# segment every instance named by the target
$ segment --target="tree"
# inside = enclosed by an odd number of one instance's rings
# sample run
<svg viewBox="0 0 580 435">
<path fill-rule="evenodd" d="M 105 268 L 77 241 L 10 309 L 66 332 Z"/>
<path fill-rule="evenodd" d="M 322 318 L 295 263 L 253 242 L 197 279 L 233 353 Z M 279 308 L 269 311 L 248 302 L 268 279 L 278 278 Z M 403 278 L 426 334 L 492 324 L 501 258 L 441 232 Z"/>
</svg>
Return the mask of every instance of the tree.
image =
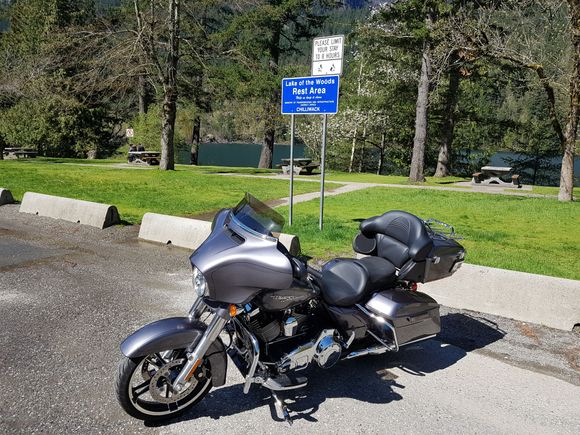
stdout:
<svg viewBox="0 0 580 435">
<path fill-rule="evenodd" d="M 102 150 L 105 154 L 110 150 L 109 146 L 117 147 L 119 143 L 114 140 L 114 120 L 108 111 L 107 104 L 100 97 L 94 98 L 87 92 L 86 81 L 79 78 L 86 72 L 87 60 L 93 54 L 83 46 L 81 50 L 79 41 L 71 36 L 77 30 L 93 24 L 97 18 L 94 3 L 90 0 L 75 1 L 51 0 L 28 0 L 14 3 L 8 10 L 10 29 L 0 37 L 0 81 L 2 89 L 0 100 L 0 134 L 5 142 L 11 145 L 36 148 L 41 155 L 61 155 L 72 157 L 95 155 Z"/>
<path fill-rule="evenodd" d="M 560 189 L 558 197 L 560 201 L 570 201 L 573 199 L 574 177 L 574 161 L 578 124 L 580 116 L 580 1 L 576 0 L 568 0 L 570 11 L 570 18 L 571 36 L 573 48 L 573 68 L 570 80 L 569 100 L 570 100 L 566 126 L 564 134 L 565 140 L 564 145 L 560 183 Z"/>
<path fill-rule="evenodd" d="M 174 170 L 174 142 L 178 92 L 178 76 L 180 17 L 180 0 L 167 0 L 167 14 L 160 13 L 160 5 L 158 0 L 133 0 L 136 23 L 136 39 L 142 51 L 144 57 L 153 70 L 152 72 L 163 89 L 163 96 L 161 116 L 161 151 L 160 170 Z M 158 27 L 161 20 L 166 24 L 165 28 Z M 146 2 L 147 10 L 142 7 Z"/>
<path fill-rule="evenodd" d="M 446 177 L 451 175 L 450 165 L 451 161 L 451 149 L 453 141 L 455 122 L 456 124 L 456 111 L 458 99 L 460 76 L 457 54 L 452 54 L 448 71 L 448 87 L 446 95 L 443 130 L 443 137 L 438 156 L 436 169 L 434 177 Z"/>
<path fill-rule="evenodd" d="M 280 116 L 280 87 L 281 79 L 288 70 L 283 63 L 285 54 L 297 52 L 296 43 L 302 39 L 312 37 L 314 29 L 319 28 L 324 19 L 324 8 L 328 2 L 324 0 L 258 0 L 240 8 L 221 38 L 225 53 L 238 63 L 230 66 L 237 72 L 237 83 L 233 89 L 240 98 L 254 98 L 262 101 L 262 111 L 258 116 L 264 124 L 262 146 L 259 164 L 259 168 L 271 168 L 273 153 L 277 127 Z"/>
<path fill-rule="evenodd" d="M 432 72 L 431 57 L 431 43 L 425 40 L 422 54 L 421 63 L 421 70 L 418 88 L 416 107 L 415 128 L 415 134 L 413 142 L 413 151 L 409 179 L 412 182 L 425 182 L 424 171 L 425 148 L 427 137 L 427 124 L 428 120 L 427 116 L 429 95 L 430 81 Z M 432 19 L 428 16 L 425 23 L 431 23 Z"/>
<path fill-rule="evenodd" d="M 562 159 L 560 182 L 559 201 L 569 201 L 573 200 L 574 174 L 573 167 L 580 109 L 580 2 L 576 0 L 568 0 L 567 4 L 557 0 L 513 0 L 484 8 L 476 19 L 455 24 L 465 30 L 462 34 L 464 46 L 483 56 L 496 61 L 507 62 L 518 67 L 533 72 L 542 86 L 548 107 L 548 117 L 561 145 Z M 567 98 L 567 109 L 562 109 Z"/>
<path fill-rule="evenodd" d="M 409 180 L 413 182 L 424 182 L 425 149 L 427 141 L 429 96 L 432 85 L 433 73 L 433 60 L 434 40 L 433 35 L 434 25 L 442 13 L 447 13 L 449 6 L 445 1 L 432 1 L 411 0 L 407 1 L 395 1 L 383 7 L 379 16 L 390 35 L 390 43 L 395 46 L 407 49 L 420 55 L 420 71 L 418 80 L 415 116 L 415 133 L 413 141 L 413 150 L 409 175 Z"/>
</svg>

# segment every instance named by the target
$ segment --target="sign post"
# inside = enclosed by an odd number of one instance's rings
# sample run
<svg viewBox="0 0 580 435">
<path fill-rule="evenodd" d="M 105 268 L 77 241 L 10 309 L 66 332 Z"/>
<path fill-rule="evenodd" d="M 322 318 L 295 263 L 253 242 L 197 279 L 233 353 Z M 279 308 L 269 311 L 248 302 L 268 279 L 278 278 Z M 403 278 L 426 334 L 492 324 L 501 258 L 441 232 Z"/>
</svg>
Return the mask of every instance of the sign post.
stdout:
<svg viewBox="0 0 580 435">
<path fill-rule="evenodd" d="M 293 215 L 294 150 L 295 126 L 295 119 L 294 115 L 298 114 L 305 115 L 324 115 L 323 146 L 323 151 L 321 164 L 322 170 L 322 188 L 321 195 L 323 195 L 324 183 L 324 156 L 326 144 L 326 116 L 329 114 L 334 114 L 338 112 L 339 78 L 338 74 L 333 76 L 285 78 L 282 81 L 282 90 L 281 113 L 291 115 L 290 174 L 289 224 L 292 225 Z"/>
<path fill-rule="evenodd" d="M 334 114 L 338 113 L 339 78 L 342 73 L 343 65 L 344 34 L 331 36 L 314 38 L 312 49 L 312 58 L 311 77 L 283 78 L 282 83 L 282 90 L 281 113 L 291 115 L 290 174 L 289 222 L 292 226 L 293 214 L 294 151 L 295 125 L 295 115 L 323 115 L 321 156 L 320 203 L 319 230 L 323 230 L 325 166 L 327 123 L 327 114 Z"/>
<path fill-rule="evenodd" d="M 335 35 L 331 36 L 314 38 L 312 48 L 312 59 L 311 72 L 313 76 L 326 76 L 330 74 L 342 75 L 343 65 L 344 35 Z M 320 200 L 319 230 L 323 230 L 324 202 L 325 161 L 326 147 L 327 121 L 327 115 L 324 114 L 323 119 L 321 157 L 321 177 Z"/>
<path fill-rule="evenodd" d="M 325 172 L 325 165 L 326 143 L 327 117 L 327 114 L 324 114 L 323 117 L 322 140 L 321 155 L 321 166 L 320 189 L 320 202 L 319 225 L 319 230 L 323 229 L 324 200 L 324 194 Z"/>
<path fill-rule="evenodd" d="M 294 154 L 295 120 L 295 115 L 291 113 L 291 129 L 290 152 L 290 181 L 289 204 L 289 224 L 291 227 L 293 220 L 293 194 L 294 172 Z"/>
</svg>

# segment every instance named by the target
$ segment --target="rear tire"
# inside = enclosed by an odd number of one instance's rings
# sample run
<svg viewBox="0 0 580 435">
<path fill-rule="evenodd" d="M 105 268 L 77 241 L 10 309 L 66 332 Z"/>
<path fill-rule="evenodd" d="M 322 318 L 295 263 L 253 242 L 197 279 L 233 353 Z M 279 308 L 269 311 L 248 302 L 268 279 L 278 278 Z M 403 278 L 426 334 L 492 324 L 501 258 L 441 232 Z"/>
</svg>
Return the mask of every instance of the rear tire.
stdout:
<svg viewBox="0 0 580 435">
<path fill-rule="evenodd" d="M 148 366 L 144 368 L 144 364 L 151 364 L 151 359 L 157 354 L 133 358 L 124 357 L 119 364 L 115 385 L 118 402 L 128 415 L 138 419 L 151 421 L 175 418 L 201 401 L 212 387 L 211 374 L 209 363 L 206 359 L 196 371 L 192 379 L 192 384 L 186 387 L 187 394 L 172 402 L 170 396 L 167 403 L 158 402 L 150 393 L 150 388 L 162 386 L 167 391 L 167 382 L 164 377 L 155 377 L 161 367 L 151 371 L 147 370 Z M 151 386 L 151 381 L 155 379 L 159 382 Z M 177 368 L 170 373 L 178 372 Z M 136 382 L 140 383 L 135 387 Z M 166 393 L 167 398 L 170 393 Z"/>
</svg>

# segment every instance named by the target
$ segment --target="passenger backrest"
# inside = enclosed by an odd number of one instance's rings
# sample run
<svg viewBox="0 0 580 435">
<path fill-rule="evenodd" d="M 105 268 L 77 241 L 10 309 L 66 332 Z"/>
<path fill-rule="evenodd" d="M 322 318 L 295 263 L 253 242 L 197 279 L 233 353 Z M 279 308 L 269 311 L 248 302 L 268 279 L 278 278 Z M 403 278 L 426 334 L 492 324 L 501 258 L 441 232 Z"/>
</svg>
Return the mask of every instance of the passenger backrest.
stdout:
<svg viewBox="0 0 580 435">
<path fill-rule="evenodd" d="M 424 261 L 431 249 L 433 243 L 422 220 L 412 214 L 402 211 L 390 211 L 380 216 L 372 217 L 361 222 L 360 227 L 361 234 L 359 234 L 353 243 L 353 248 L 360 253 L 382 257 L 390 261 L 395 267 L 399 268 L 409 260 L 412 259 L 417 262 Z"/>
</svg>

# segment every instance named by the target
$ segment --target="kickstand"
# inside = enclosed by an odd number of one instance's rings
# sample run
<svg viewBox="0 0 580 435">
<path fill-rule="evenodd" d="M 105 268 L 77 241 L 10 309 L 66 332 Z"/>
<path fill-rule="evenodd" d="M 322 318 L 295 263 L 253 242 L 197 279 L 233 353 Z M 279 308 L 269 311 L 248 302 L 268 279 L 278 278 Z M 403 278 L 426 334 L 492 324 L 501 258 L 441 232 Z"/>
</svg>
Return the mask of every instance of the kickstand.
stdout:
<svg viewBox="0 0 580 435">
<path fill-rule="evenodd" d="M 291 426 L 292 426 L 293 422 L 290 416 L 288 409 L 283 400 L 281 400 L 278 396 L 275 391 L 272 391 L 272 398 L 274 399 L 274 403 L 277 410 L 279 414 L 281 414 L 286 422 Z"/>
</svg>

